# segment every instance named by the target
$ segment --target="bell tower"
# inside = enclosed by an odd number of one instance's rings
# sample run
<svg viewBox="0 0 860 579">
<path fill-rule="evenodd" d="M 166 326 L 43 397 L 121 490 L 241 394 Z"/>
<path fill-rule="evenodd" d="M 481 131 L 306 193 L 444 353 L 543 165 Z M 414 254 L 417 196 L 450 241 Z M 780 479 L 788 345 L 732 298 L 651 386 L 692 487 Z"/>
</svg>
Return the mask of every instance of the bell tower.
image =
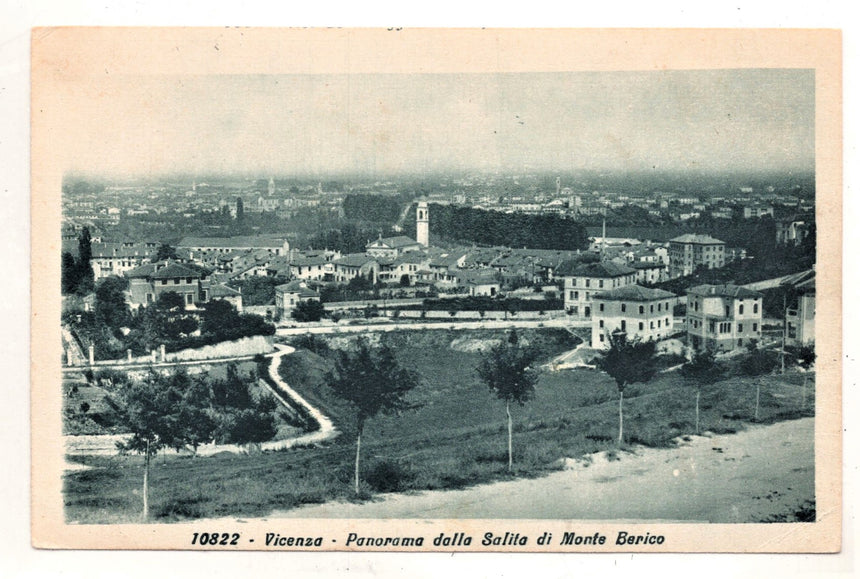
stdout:
<svg viewBox="0 0 860 579">
<path fill-rule="evenodd" d="M 422 201 L 418 203 L 416 214 L 416 241 L 425 247 L 429 247 L 429 211 L 427 201 Z"/>
</svg>

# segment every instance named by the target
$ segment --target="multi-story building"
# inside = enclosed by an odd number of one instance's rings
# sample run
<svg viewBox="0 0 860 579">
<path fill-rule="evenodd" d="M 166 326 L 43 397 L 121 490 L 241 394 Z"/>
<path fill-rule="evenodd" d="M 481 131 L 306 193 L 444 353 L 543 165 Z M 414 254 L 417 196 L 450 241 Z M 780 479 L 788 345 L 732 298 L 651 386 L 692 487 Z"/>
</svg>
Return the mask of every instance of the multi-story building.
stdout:
<svg viewBox="0 0 860 579">
<path fill-rule="evenodd" d="M 785 344 L 791 346 L 802 346 L 814 343 L 815 339 L 815 270 L 810 270 L 786 279 L 782 284 L 792 286 L 797 294 L 796 301 L 788 305 L 785 314 Z"/>
<path fill-rule="evenodd" d="M 727 284 L 728 285 L 700 285 L 687 290 L 686 320 L 688 339 L 688 344 L 697 350 L 706 349 L 726 351 L 745 346 L 752 340 L 760 340 L 762 331 L 762 294 L 739 286 Z"/>
<path fill-rule="evenodd" d="M 287 317 L 291 316 L 292 312 L 299 303 L 311 300 L 320 300 L 320 294 L 309 288 L 305 282 L 300 280 L 294 280 L 288 283 L 280 285 L 275 287 L 275 304 L 278 314 L 282 317 Z"/>
<path fill-rule="evenodd" d="M 220 237 L 205 238 L 197 237 L 187 237 L 182 239 L 177 247 L 181 249 L 186 249 L 192 252 L 192 257 L 196 259 L 200 253 L 230 253 L 238 251 L 259 250 L 265 250 L 274 255 L 284 255 L 289 251 L 290 245 L 286 239 L 261 236 L 239 236 L 226 238 Z"/>
<path fill-rule="evenodd" d="M 706 235 L 698 234 L 685 234 L 669 241 L 669 274 L 671 278 L 690 275 L 699 267 L 705 267 L 709 270 L 725 266 L 725 242 Z"/>
<path fill-rule="evenodd" d="M 610 262 L 579 264 L 573 261 L 562 263 L 555 273 L 555 278 L 564 277 L 564 305 L 566 313 L 580 319 L 589 319 L 592 315 L 592 303 L 594 295 L 600 292 L 630 285 L 636 283 L 636 269 Z"/>
<path fill-rule="evenodd" d="M 154 242 L 99 242 L 91 244 L 92 253 L 90 263 L 96 280 L 111 276 L 120 276 L 150 260 L 157 252 L 158 244 Z"/>
<path fill-rule="evenodd" d="M 609 348 L 609 335 L 619 332 L 625 333 L 630 340 L 637 339 L 644 341 L 652 340 L 657 341 L 673 334 L 673 306 L 676 296 L 668 291 L 652 288 L 646 288 L 633 284 L 598 293 L 593 297 L 594 309 L 592 317 L 592 327 L 591 348 Z"/>
<path fill-rule="evenodd" d="M 366 246 L 366 251 L 369 256 L 380 258 L 395 258 L 403 252 L 420 250 L 423 246 L 414 240 L 406 236 L 399 236 L 384 238 L 380 237 Z"/>
<path fill-rule="evenodd" d="M 209 301 L 211 281 L 209 277 L 210 271 L 205 268 L 189 263 L 179 263 L 168 260 L 160 262 L 145 264 L 126 272 L 125 277 L 129 279 L 129 300 L 132 307 L 154 303 L 163 293 L 174 292 L 181 296 L 186 304 L 190 305 Z"/>
</svg>

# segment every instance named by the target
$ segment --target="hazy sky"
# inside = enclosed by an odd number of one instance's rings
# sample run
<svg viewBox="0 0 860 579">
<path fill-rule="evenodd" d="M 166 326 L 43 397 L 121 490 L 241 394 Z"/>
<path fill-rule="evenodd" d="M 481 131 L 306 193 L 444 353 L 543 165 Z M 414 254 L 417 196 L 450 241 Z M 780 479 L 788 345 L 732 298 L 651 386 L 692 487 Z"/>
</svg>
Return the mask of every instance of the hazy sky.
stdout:
<svg viewBox="0 0 860 579">
<path fill-rule="evenodd" d="M 448 74 L 108 77 L 96 84 L 74 87 L 56 97 L 62 105 L 61 125 L 56 128 L 57 137 L 78 145 L 65 147 L 64 169 L 91 174 L 157 175 L 174 172 L 198 174 L 239 172 L 264 175 L 359 172 L 380 174 L 448 170 L 523 170 L 573 171 L 578 169 L 623 170 L 715 170 L 779 169 L 812 170 L 814 166 L 814 76 L 811 70 L 758 70 L 484 74 Z"/>
</svg>

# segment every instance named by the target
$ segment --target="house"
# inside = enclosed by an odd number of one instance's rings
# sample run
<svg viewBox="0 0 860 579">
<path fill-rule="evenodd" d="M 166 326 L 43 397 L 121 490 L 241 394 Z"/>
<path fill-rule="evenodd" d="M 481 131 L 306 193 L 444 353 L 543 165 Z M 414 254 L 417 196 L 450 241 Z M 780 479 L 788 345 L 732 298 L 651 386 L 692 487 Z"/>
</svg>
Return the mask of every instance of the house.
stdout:
<svg viewBox="0 0 860 579">
<path fill-rule="evenodd" d="M 423 246 L 416 241 L 406 236 L 399 236 L 384 238 L 383 239 L 380 234 L 380 238 L 366 245 L 366 251 L 367 255 L 379 258 L 395 258 L 404 252 L 421 250 Z"/>
<path fill-rule="evenodd" d="M 785 343 L 789 346 L 803 346 L 812 344 L 815 340 L 815 270 L 811 270 L 787 277 L 781 285 L 793 287 L 797 295 L 796 300 L 789 304 L 785 312 Z"/>
<path fill-rule="evenodd" d="M 181 264 L 171 260 L 166 260 L 154 263 L 145 264 L 124 273 L 129 282 L 129 297 L 130 305 L 135 308 L 141 305 L 148 305 L 155 302 L 163 293 L 174 292 L 182 297 L 187 306 L 209 301 L 211 284 L 209 270 L 195 264 L 185 263 Z"/>
<path fill-rule="evenodd" d="M 210 301 L 215 300 L 223 300 L 232 304 L 240 314 L 243 310 L 242 292 L 223 284 L 212 284 L 210 288 L 209 297 Z"/>
<path fill-rule="evenodd" d="M 564 306 L 567 313 L 581 319 L 590 319 L 592 314 L 592 300 L 596 293 L 630 285 L 636 283 L 636 270 L 630 267 L 610 262 L 603 262 L 580 264 L 574 261 L 568 261 L 559 266 L 555 273 L 555 277 L 564 277 Z"/>
<path fill-rule="evenodd" d="M 725 264 L 725 242 L 707 235 L 697 234 L 686 234 L 670 240 L 669 245 L 669 274 L 671 278 L 675 278 L 692 274 L 698 267 L 705 267 L 709 269 L 722 268 Z"/>
<path fill-rule="evenodd" d="M 795 214 L 775 220 L 776 232 L 776 242 L 780 245 L 798 245 L 811 234 L 814 221 L 814 215 Z"/>
<path fill-rule="evenodd" d="M 339 283 L 348 282 L 358 276 L 362 276 L 371 281 L 371 283 L 376 284 L 379 278 L 380 266 L 379 262 L 373 257 L 365 254 L 347 254 L 332 261 L 334 272 L 334 281 Z"/>
<path fill-rule="evenodd" d="M 289 243 L 286 239 L 261 236 L 238 236 L 229 238 L 219 237 L 206 238 L 200 237 L 186 237 L 180 241 L 177 247 L 181 249 L 187 249 L 197 254 L 210 252 L 219 253 L 229 253 L 237 251 L 260 250 L 265 250 L 274 255 L 285 255 L 289 250 Z"/>
<path fill-rule="evenodd" d="M 150 257 L 157 251 L 157 244 L 153 242 L 96 242 L 91 245 L 92 254 L 90 262 L 93 272 L 95 281 L 110 276 L 119 276 L 149 261 Z"/>
<path fill-rule="evenodd" d="M 743 218 L 746 219 L 759 218 L 765 216 L 773 217 L 774 213 L 773 205 L 762 205 L 754 204 L 752 205 L 747 205 L 743 206 Z"/>
<path fill-rule="evenodd" d="M 499 294 L 500 290 L 500 285 L 495 270 L 484 268 L 458 271 L 454 274 L 457 280 L 457 285 L 467 289 L 470 296 L 488 296 L 493 297 Z"/>
<path fill-rule="evenodd" d="M 291 316 L 292 312 L 298 304 L 307 301 L 320 299 L 320 294 L 309 288 L 305 282 L 301 280 L 294 280 L 288 283 L 280 285 L 275 287 L 275 304 L 278 315 L 282 317 L 287 317 Z"/>
<path fill-rule="evenodd" d="M 651 262 L 640 261 L 629 264 L 636 272 L 636 283 L 654 284 L 668 279 L 668 266 L 661 261 Z"/>
<path fill-rule="evenodd" d="M 760 340 L 762 331 L 762 294 L 736 285 L 701 285 L 688 289 L 687 294 L 686 320 L 688 337 L 688 344 L 697 350 L 706 349 L 726 351 L 745 346 L 753 340 Z"/>
<path fill-rule="evenodd" d="M 657 341 L 674 334 L 672 305 L 676 296 L 668 291 L 652 288 L 646 288 L 633 284 L 598 293 L 593 296 L 594 311 L 592 317 L 592 327 L 591 348 L 609 348 L 609 335 L 619 332 L 625 333 L 630 340 L 637 339 L 644 341 L 653 340 Z"/>
</svg>

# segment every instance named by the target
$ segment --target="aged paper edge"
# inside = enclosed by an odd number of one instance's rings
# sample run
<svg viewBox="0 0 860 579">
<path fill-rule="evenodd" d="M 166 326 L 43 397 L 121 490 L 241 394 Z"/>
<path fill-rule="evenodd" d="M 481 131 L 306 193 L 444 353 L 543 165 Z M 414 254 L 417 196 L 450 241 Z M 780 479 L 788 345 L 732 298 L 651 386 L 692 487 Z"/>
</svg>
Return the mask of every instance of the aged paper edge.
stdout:
<svg viewBox="0 0 860 579">
<path fill-rule="evenodd" d="M 57 156 L 50 129 L 40 113 L 50 91 L 61 89 L 65 80 L 79 80 L 102 74 L 259 74 L 503 72 L 749 68 L 803 68 L 816 70 L 816 174 L 818 238 L 817 283 L 820 296 L 817 306 L 818 391 L 815 423 L 817 523 L 719 525 L 713 524 L 606 524 L 587 521 L 465 520 L 289 520 L 208 525 L 206 531 L 289 532 L 340 538 L 351 532 L 379 536 L 424 536 L 427 543 L 441 531 L 472 533 L 516 531 L 534 537 L 545 531 L 614 534 L 618 530 L 665 535 L 665 544 L 634 548 L 608 545 L 599 552 L 837 552 L 841 547 L 842 496 L 841 361 L 842 120 L 841 33 L 833 30 L 717 29 L 641 29 L 539 30 L 413 29 L 390 31 L 379 29 L 64 28 L 35 28 L 32 33 L 31 121 L 32 299 L 31 324 L 31 429 L 32 541 L 39 548 L 116 549 L 191 549 L 189 538 L 197 524 L 109 525 L 69 525 L 64 522 L 61 488 L 62 456 L 60 408 L 59 265 L 60 186 L 63 168 L 51 163 Z M 533 543 L 524 548 L 458 547 L 456 551 L 543 551 Z M 317 550 L 346 550 L 341 540 L 336 548 L 326 547 Z M 267 57 L 287 53 L 291 59 Z M 423 551 L 445 550 L 425 545 Z"/>
</svg>

